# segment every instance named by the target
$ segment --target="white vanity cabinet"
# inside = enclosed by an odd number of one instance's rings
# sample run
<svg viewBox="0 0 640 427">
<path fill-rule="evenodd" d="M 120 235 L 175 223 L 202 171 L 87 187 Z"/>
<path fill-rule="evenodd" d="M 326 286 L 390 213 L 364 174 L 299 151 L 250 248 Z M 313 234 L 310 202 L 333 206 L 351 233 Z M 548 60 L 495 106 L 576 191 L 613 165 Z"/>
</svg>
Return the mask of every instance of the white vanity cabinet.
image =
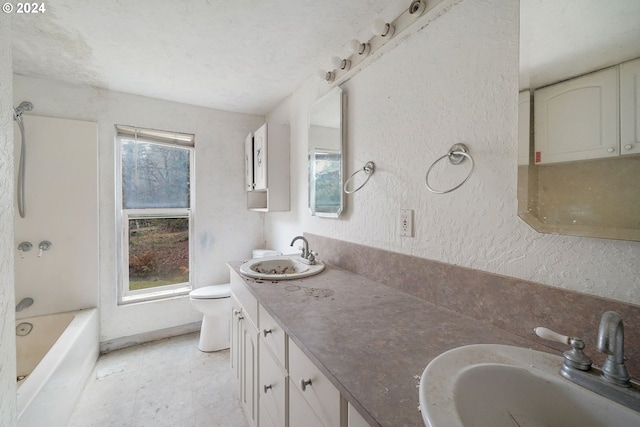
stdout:
<svg viewBox="0 0 640 427">
<path fill-rule="evenodd" d="M 289 371 L 290 385 L 289 418 L 290 426 L 299 426 L 338 427 L 347 425 L 345 405 L 338 390 L 320 371 L 293 341 L 289 337 Z"/>
<path fill-rule="evenodd" d="M 258 427 L 258 393 L 259 375 L 258 359 L 259 355 L 258 348 L 258 329 L 256 325 L 258 306 L 257 301 L 247 288 L 239 276 L 231 274 L 231 294 L 232 310 L 231 333 L 231 364 L 240 385 L 240 399 L 248 421 L 252 427 Z"/>
<path fill-rule="evenodd" d="M 249 134 L 245 140 L 245 187 L 247 191 L 247 203 L 248 209 L 258 211 L 290 211 L 290 168 L 289 161 L 290 155 L 289 126 L 266 123 L 253 133 Z"/>
<path fill-rule="evenodd" d="M 552 85 L 535 91 L 534 96 L 535 164 L 544 164 L 619 156 L 618 66 L 607 69 Z"/>
<path fill-rule="evenodd" d="M 622 155 L 636 154 L 640 154 L 640 59 L 638 59 L 620 64 L 620 143 Z"/>
</svg>

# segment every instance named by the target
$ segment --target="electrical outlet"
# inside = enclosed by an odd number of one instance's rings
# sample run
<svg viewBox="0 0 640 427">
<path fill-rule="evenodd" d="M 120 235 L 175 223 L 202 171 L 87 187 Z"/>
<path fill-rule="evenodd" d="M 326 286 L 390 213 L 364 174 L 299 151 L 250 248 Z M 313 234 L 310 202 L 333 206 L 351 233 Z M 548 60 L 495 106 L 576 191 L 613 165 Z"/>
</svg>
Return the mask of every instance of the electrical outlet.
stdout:
<svg viewBox="0 0 640 427">
<path fill-rule="evenodd" d="M 399 217 L 400 233 L 399 231 L 400 236 L 409 237 L 413 237 L 413 209 L 401 209 Z"/>
</svg>

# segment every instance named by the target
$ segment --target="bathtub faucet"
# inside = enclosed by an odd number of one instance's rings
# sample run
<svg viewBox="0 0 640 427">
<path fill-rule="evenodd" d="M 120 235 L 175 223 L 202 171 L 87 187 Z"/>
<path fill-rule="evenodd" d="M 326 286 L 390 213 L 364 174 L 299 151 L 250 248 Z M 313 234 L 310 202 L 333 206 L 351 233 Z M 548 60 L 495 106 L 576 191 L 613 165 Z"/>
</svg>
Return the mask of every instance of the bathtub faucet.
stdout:
<svg viewBox="0 0 640 427">
<path fill-rule="evenodd" d="M 15 310 L 17 311 L 15 312 L 19 312 L 31 306 L 34 302 L 33 298 L 28 297 L 27 298 L 23 298 L 17 305 Z"/>
</svg>

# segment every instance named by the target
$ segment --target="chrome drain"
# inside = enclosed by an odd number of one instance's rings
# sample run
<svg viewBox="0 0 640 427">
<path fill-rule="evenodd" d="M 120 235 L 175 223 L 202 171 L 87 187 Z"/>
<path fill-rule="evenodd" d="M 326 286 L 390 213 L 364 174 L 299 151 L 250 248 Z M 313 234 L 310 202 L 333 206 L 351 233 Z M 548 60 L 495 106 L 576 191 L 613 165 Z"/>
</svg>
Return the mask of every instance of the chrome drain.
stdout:
<svg viewBox="0 0 640 427">
<path fill-rule="evenodd" d="M 27 322 L 19 323 L 16 327 L 16 334 L 19 336 L 25 336 L 29 334 L 32 330 L 33 329 L 33 325 L 32 324 Z"/>
</svg>

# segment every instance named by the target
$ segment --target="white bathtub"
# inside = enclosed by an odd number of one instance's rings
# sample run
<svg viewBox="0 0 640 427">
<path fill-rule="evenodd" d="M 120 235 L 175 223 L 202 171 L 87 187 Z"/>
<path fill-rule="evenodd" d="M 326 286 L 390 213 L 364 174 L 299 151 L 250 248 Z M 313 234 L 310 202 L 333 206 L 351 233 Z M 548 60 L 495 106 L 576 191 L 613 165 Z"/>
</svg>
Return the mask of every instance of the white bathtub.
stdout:
<svg viewBox="0 0 640 427">
<path fill-rule="evenodd" d="M 16 320 L 17 331 L 28 329 L 28 325 L 20 327 L 25 322 L 34 326 L 27 336 L 16 336 L 17 358 L 17 368 L 18 376 L 27 375 L 25 379 L 18 382 L 17 401 L 18 427 L 45 426 L 66 426 L 75 405 L 92 371 L 98 356 L 99 348 L 99 326 L 97 309 L 93 308 L 71 312 L 54 314 Z"/>
</svg>

